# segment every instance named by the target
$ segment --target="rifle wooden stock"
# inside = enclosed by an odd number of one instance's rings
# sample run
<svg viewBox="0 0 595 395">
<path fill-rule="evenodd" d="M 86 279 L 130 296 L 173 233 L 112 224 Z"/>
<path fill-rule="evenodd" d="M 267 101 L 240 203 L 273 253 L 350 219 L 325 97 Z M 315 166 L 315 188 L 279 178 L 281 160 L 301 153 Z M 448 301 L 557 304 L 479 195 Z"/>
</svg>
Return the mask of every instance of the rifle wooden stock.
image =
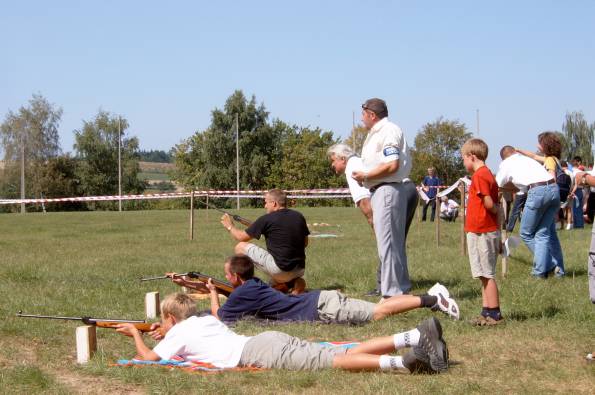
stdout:
<svg viewBox="0 0 595 395">
<path fill-rule="evenodd" d="M 229 296 L 233 290 L 233 286 L 229 282 L 217 279 L 213 277 L 199 272 L 192 271 L 185 273 L 175 273 L 172 275 L 167 275 L 154 277 L 142 278 L 141 277 L 140 281 L 150 281 L 170 278 L 175 277 L 183 277 L 185 276 L 190 278 L 199 280 L 201 282 L 206 284 L 208 281 L 210 279 L 215 287 L 217 288 L 219 293 L 226 296 Z"/>
<path fill-rule="evenodd" d="M 119 325 L 123 323 L 121 322 L 99 321 L 95 321 L 97 322 L 92 322 L 88 324 L 90 325 L 94 325 L 98 327 L 115 329 Z M 147 323 L 132 323 L 139 331 L 144 333 L 146 332 L 150 332 L 151 330 L 151 325 L 153 324 Z"/>
<path fill-rule="evenodd" d="M 199 272 L 188 272 L 186 275 L 190 278 L 196 279 L 206 284 L 210 279 L 213 285 L 218 289 L 219 293 L 223 295 L 228 296 L 233 292 L 233 287 L 230 282 L 219 280 L 217 279 Z"/>
</svg>

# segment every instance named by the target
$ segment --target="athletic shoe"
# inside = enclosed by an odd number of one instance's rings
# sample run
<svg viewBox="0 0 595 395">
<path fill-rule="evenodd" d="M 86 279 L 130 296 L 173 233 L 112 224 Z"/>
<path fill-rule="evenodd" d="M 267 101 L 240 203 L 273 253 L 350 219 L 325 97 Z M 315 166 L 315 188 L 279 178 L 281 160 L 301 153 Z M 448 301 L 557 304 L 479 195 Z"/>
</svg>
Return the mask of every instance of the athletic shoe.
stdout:
<svg viewBox="0 0 595 395">
<path fill-rule="evenodd" d="M 504 323 L 504 319 L 502 317 L 500 320 L 496 320 L 489 316 L 487 317 L 481 315 L 469 321 L 470 324 L 474 326 L 493 326 L 498 325 Z"/>
<path fill-rule="evenodd" d="M 445 372 L 448 368 L 448 353 L 446 345 L 442 338 L 442 329 L 439 321 L 434 316 L 420 323 L 417 327 L 420 333 L 420 339 L 418 345 L 429 355 L 429 362 L 432 369 L 437 372 Z"/>
<path fill-rule="evenodd" d="M 363 296 L 370 297 L 377 297 L 381 295 L 379 290 L 375 289 L 373 289 L 369 291 Z"/>
<path fill-rule="evenodd" d="M 422 347 L 416 346 L 411 348 L 411 349 L 403 358 L 404 365 L 412 372 L 418 373 L 422 373 L 435 374 L 440 372 L 435 370 L 431 368 L 430 363 L 430 358 L 428 354 L 424 351 Z M 449 355 L 447 346 L 444 340 L 442 339 L 440 340 L 446 352 L 446 356 L 445 358 L 448 364 Z M 409 354 L 412 353 L 416 360 L 413 360 Z M 404 364 L 408 362 L 409 366 Z M 405 358 L 409 358 L 406 360 Z"/>
<path fill-rule="evenodd" d="M 403 364 L 411 373 L 426 374 L 431 374 L 436 373 L 431 367 L 429 361 L 429 357 L 427 353 L 423 349 L 418 346 L 415 346 L 406 353 L 403 357 Z"/>
<path fill-rule="evenodd" d="M 450 296 L 449 292 L 446 287 L 439 283 L 438 282 L 428 290 L 428 295 L 437 296 L 437 302 L 431 309 L 435 311 L 439 310 L 450 316 L 456 320 L 460 319 L 460 312 L 457 303 Z"/>
</svg>

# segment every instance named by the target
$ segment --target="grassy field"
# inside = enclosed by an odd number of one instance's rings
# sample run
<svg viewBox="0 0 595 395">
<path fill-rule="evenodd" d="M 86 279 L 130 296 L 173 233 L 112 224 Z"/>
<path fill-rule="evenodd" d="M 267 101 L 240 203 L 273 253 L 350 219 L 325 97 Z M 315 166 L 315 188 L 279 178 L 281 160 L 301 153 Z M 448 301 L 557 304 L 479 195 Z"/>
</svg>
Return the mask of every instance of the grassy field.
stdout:
<svg viewBox="0 0 595 395">
<path fill-rule="evenodd" d="M 506 324 L 491 328 L 474 328 L 465 321 L 480 312 L 481 297 L 478 282 L 470 278 L 467 259 L 459 254 L 459 224 L 442 224 L 442 245 L 436 248 L 432 223 L 413 223 L 408 242 L 410 271 L 415 293 L 422 293 L 438 280 L 447 286 L 460 305 L 463 320 L 454 322 L 439 314 L 451 354 L 452 366 L 448 373 L 434 376 L 375 373 L 265 371 L 254 373 L 229 373 L 207 376 L 157 368 L 120 368 L 110 366 L 116 359 L 134 356 L 132 341 L 108 329 L 98 329 L 98 352 L 89 365 L 76 366 L 74 328 L 81 323 L 15 318 L 18 309 L 27 313 L 143 319 L 145 292 L 160 291 L 162 296 L 178 289 L 168 282 L 138 283 L 138 277 L 172 271 L 198 270 L 223 278 L 222 262 L 234 245 L 213 211 L 198 210 L 195 241 L 188 240 L 188 211 L 54 213 L 0 216 L 0 391 L 4 393 L 135 393 L 173 394 L 178 393 L 304 393 L 308 394 L 345 393 L 593 393 L 595 386 L 595 365 L 585 362 L 585 355 L 595 350 L 595 308 L 588 299 L 586 261 L 591 228 L 560 233 L 568 275 L 563 279 L 535 280 L 530 277 L 531 257 L 523 245 L 510 260 L 508 278 L 498 278 Z M 312 239 L 308 251 L 306 279 L 310 288 L 342 289 L 349 296 L 360 297 L 373 286 L 377 259 L 373 237 L 361 214 L 354 208 L 312 208 L 302 210 L 310 224 L 325 222 L 329 227 L 310 227 L 313 231 L 338 234 L 338 239 Z M 308 339 L 331 340 L 355 340 L 393 333 L 410 328 L 433 313 L 421 309 L 362 326 L 295 324 L 274 325 L 273 329 Z M 261 324 L 245 321 L 234 328 L 239 334 L 252 335 L 268 329 Z M 264 210 L 242 210 L 241 215 L 255 219 Z"/>
</svg>

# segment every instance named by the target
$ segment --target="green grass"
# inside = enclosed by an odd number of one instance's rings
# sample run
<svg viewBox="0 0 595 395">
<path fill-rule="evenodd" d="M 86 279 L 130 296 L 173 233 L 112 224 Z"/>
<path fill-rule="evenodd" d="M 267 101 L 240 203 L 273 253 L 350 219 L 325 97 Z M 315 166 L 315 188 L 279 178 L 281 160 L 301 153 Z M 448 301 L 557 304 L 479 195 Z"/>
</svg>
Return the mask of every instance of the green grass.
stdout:
<svg viewBox="0 0 595 395">
<path fill-rule="evenodd" d="M 530 278 L 531 257 L 523 245 L 509 261 L 509 276 L 498 280 L 506 325 L 492 328 L 473 328 L 465 321 L 480 312 L 481 298 L 478 281 L 471 279 L 467 259 L 460 254 L 459 224 L 441 224 L 442 244 L 435 246 L 433 223 L 413 223 L 408 242 L 409 266 L 415 293 L 422 293 L 438 280 L 446 285 L 459 303 L 464 319 L 457 322 L 441 317 L 453 364 L 448 374 L 429 376 L 375 373 L 265 371 L 256 373 L 230 373 L 206 376 L 156 368 L 118 368 L 110 366 L 116 359 L 131 357 L 135 350 L 130 340 L 110 330 L 98 329 L 98 352 L 90 364 L 81 368 L 75 364 L 74 328 L 80 323 L 15 318 L 17 310 L 30 313 L 139 319 L 144 317 L 144 293 L 159 290 L 162 296 L 178 289 L 168 282 L 138 283 L 138 277 L 172 271 L 199 270 L 223 278 L 222 260 L 232 252 L 234 244 L 220 224 L 217 212 L 200 210 L 196 214 L 195 241 L 188 240 L 188 211 L 54 213 L 0 216 L 0 351 L 0 389 L 2 393 L 78 393 L 83 391 L 125 393 L 300 393 L 315 394 L 338 393 L 592 393 L 595 382 L 595 366 L 584 361 L 585 354 L 595 351 L 595 308 L 588 300 L 586 265 L 590 229 L 560 232 L 568 275 L 565 279 L 540 281 Z M 307 280 L 309 288 L 341 288 L 348 296 L 359 297 L 373 286 L 377 259 L 374 239 L 362 215 L 354 208 L 303 208 L 308 224 L 327 222 L 332 227 L 310 227 L 316 231 L 341 235 L 334 239 L 312 239 L 307 251 Z M 295 324 L 276 325 L 271 328 L 307 339 L 352 340 L 390 334 L 412 327 L 433 313 L 421 309 L 362 326 Z M 249 336 L 269 329 L 255 322 L 242 322 L 234 330 Z M 241 210 L 242 216 L 255 219 L 263 210 Z"/>
<path fill-rule="evenodd" d="M 166 172 L 150 171 L 145 171 L 143 172 L 139 172 L 137 176 L 138 179 L 152 181 L 170 181 L 170 177 Z"/>
</svg>

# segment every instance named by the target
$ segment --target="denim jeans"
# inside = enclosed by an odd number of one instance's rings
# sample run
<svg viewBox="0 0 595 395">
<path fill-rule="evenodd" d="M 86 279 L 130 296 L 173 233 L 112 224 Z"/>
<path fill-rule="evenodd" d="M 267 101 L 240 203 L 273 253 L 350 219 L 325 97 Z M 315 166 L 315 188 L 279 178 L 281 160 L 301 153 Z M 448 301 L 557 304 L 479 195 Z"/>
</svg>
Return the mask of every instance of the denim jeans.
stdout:
<svg viewBox="0 0 595 395">
<path fill-rule="evenodd" d="M 506 227 L 508 232 L 511 233 L 514 229 L 517 219 L 520 217 L 526 201 L 527 195 L 526 193 L 522 195 L 516 195 L 514 199 L 513 207 Z"/>
<path fill-rule="evenodd" d="M 583 192 L 582 187 L 578 187 L 575 193 L 575 197 L 573 200 L 572 204 L 573 220 L 574 228 L 584 228 L 583 207 Z"/>
<path fill-rule="evenodd" d="M 560 201 L 558 188 L 556 184 L 535 187 L 530 189 L 527 194 L 527 199 L 521 220 L 520 231 L 520 237 L 532 252 L 534 257 L 532 274 L 537 277 L 546 277 L 548 272 L 557 266 L 560 270 L 558 274 L 563 276 L 564 272 L 564 265 L 561 247 L 556 231 L 555 224 L 555 216 L 560 208 Z"/>
</svg>

